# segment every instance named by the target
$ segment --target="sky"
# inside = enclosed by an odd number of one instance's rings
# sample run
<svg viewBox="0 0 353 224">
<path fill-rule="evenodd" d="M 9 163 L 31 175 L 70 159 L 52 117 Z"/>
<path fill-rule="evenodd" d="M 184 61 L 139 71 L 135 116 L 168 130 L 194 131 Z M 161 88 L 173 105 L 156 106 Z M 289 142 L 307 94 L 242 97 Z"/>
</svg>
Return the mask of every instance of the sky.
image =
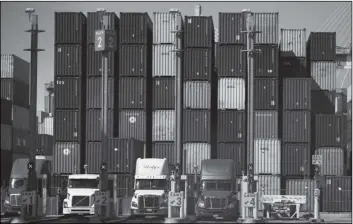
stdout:
<svg viewBox="0 0 353 224">
<path fill-rule="evenodd" d="M 299 29 L 306 28 L 308 34 L 312 31 L 316 31 L 326 20 L 334 10 L 342 4 L 348 3 L 333 1 L 335 2 L 203 2 L 99 2 L 1 2 L 1 53 L 14 54 L 28 61 L 30 58 L 30 53 L 22 50 L 30 47 L 30 33 L 23 32 L 31 27 L 26 13 L 25 8 L 34 8 L 39 18 L 39 29 L 47 31 L 39 34 L 39 47 L 46 50 L 43 52 L 39 52 L 38 65 L 38 110 L 44 110 L 44 96 L 47 95 L 43 84 L 54 80 L 54 12 L 76 12 L 80 11 L 84 13 L 96 11 L 97 8 L 104 8 L 110 12 L 114 12 L 119 16 L 120 12 L 148 12 L 152 18 L 152 12 L 167 12 L 171 8 L 176 8 L 180 10 L 183 15 L 194 15 L 194 9 L 196 4 L 202 5 L 202 15 L 207 16 L 213 16 L 215 27 L 218 28 L 218 12 L 239 12 L 244 8 L 250 9 L 254 12 L 279 12 L 279 27 L 284 28 Z"/>
</svg>

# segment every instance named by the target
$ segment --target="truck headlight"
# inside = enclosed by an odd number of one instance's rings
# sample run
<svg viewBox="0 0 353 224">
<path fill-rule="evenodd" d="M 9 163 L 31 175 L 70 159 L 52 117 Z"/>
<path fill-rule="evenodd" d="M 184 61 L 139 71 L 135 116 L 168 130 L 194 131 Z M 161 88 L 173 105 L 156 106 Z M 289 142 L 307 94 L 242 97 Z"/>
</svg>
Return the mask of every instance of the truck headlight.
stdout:
<svg viewBox="0 0 353 224">
<path fill-rule="evenodd" d="M 136 202 L 134 201 L 132 201 L 131 204 L 132 207 L 136 207 L 137 209 L 138 206 Z"/>
<path fill-rule="evenodd" d="M 63 202 L 63 206 L 64 208 L 68 208 L 68 203 L 67 202 Z"/>
</svg>

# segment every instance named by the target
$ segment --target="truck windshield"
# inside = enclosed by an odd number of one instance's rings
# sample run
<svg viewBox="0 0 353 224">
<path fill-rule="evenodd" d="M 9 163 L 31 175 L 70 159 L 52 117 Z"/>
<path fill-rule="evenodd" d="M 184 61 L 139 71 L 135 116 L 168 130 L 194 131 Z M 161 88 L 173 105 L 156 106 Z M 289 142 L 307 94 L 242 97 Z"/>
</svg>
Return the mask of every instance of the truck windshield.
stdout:
<svg viewBox="0 0 353 224">
<path fill-rule="evenodd" d="M 99 188 L 99 180 L 95 179 L 69 179 L 69 188 L 88 188 L 95 189 Z"/>
<path fill-rule="evenodd" d="M 162 190 L 166 189 L 167 185 L 166 180 L 158 180 L 144 179 L 140 179 L 136 181 L 136 189 L 140 190 L 149 189 Z"/>
<path fill-rule="evenodd" d="M 203 190 L 216 190 L 227 191 L 231 191 L 232 189 L 232 183 L 231 181 L 223 180 L 204 180 L 202 184 Z"/>
<path fill-rule="evenodd" d="M 25 186 L 26 180 L 23 178 L 12 178 L 10 184 L 10 188 L 16 189 L 21 188 L 23 188 Z"/>
</svg>

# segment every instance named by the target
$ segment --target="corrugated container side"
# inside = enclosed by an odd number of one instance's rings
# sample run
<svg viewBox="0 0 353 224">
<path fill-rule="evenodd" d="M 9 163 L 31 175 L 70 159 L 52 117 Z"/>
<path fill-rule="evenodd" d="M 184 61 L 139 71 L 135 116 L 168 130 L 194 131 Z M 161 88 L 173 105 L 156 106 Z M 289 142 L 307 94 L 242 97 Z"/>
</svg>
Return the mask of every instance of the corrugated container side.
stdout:
<svg viewBox="0 0 353 224">
<path fill-rule="evenodd" d="M 87 79 L 87 83 L 86 92 L 87 101 L 86 105 L 87 109 L 96 108 L 102 108 L 102 97 L 101 93 L 102 85 L 102 78 L 100 77 L 91 77 Z M 115 105 L 117 88 L 118 82 L 118 78 L 109 77 L 108 80 L 108 107 L 109 109 L 113 109 Z"/>
<path fill-rule="evenodd" d="M 153 113 L 152 140 L 155 141 L 174 141 L 175 120 L 175 111 L 173 110 L 158 110 L 153 112 Z"/>
<path fill-rule="evenodd" d="M 259 193 L 259 198 L 261 198 L 263 194 L 264 195 L 281 195 L 281 180 L 280 176 L 270 175 L 259 175 L 258 178 L 257 186 L 257 190 Z M 259 210 L 263 210 L 263 205 L 260 200 L 259 203 Z"/>
<path fill-rule="evenodd" d="M 183 145 L 183 149 L 186 154 L 187 155 L 183 155 L 185 163 L 185 169 L 186 167 L 185 173 L 188 174 L 192 174 L 196 173 L 194 168 L 196 164 L 199 168 L 197 171 L 199 174 L 202 160 L 209 159 L 210 159 L 211 155 L 211 145 L 207 143 L 188 143 Z"/>
<path fill-rule="evenodd" d="M 235 161 L 236 167 L 236 174 L 237 176 L 241 176 L 243 171 L 245 172 L 247 168 L 246 167 L 246 153 L 245 144 L 243 143 L 219 143 L 217 149 L 217 159 L 231 159 Z"/>
<path fill-rule="evenodd" d="M 118 182 L 116 189 L 117 187 L 117 196 L 120 197 L 132 197 L 133 193 L 134 183 L 134 176 L 130 174 L 117 174 L 117 184 Z M 114 187 L 114 176 L 116 175 L 109 175 L 108 178 L 108 189 L 111 195 L 113 195 Z"/>
<path fill-rule="evenodd" d="M 281 38 L 280 43 L 281 57 L 306 57 L 306 29 L 281 29 Z"/>
<path fill-rule="evenodd" d="M 312 89 L 315 90 L 334 90 L 336 87 L 336 70 L 335 72 L 336 67 L 336 63 L 335 61 L 331 62 L 319 61 L 321 62 L 311 62 L 311 75 L 313 79 L 313 84 Z"/>
<path fill-rule="evenodd" d="M 12 119 L 13 127 L 17 129 L 24 130 L 29 130 L 29 119 L 30 121 L 29 114 L 29 109 L 13 105 L 12 114 Z"/>
<path fill-rule="evenodd" d="M 212 48 L 214 43 L 214 28 L 213 19 L 210 15 L 210 17 L 202 16 L 185 16 L 184 35 L 184 43 L 185 48 L 194 47 L 199 47 Z"/>
<path fill-rule="evenodd" d="M 50 113 L 53 114 L 54 112 L 54 94 L 49 95 L 45 96 L 44 97 L 44 110 L 46 113 Z"/>
<path fill-rule="evenodd" d="M 311 83 L 312 79 L 310 78 L 287 78 L 283 80 L 283 109 L 288 110 L 311 110 Z"/>
<path fill-rule="evenodd" d="M 102 141 L 101 126 L 101 109 L 90 109 L 86 111 L 86 140 L 89 141 Z M 113 137 L 114 121 L 114 111 L 110 109 L 108 111 L 108 123 L 107 121 L 108 129 L 107 135 L 109 138 Z"/>
<path fill-rule="evenodd" d="M 286 58 L 280 57 L 279 60 L 279 77 L 282 78 L 298 78 L 309 77 L 310 75 L 308 71 L 307 70 L 307 63 L 306 58 L 301 58 L 297 57 L 291 58 Z"/>
<path fill-rule="evenodd" d="M 101 172 L 100 167 L 102 159 L 102 142 L 88 142 L 86 143 L 85 162 L 88 166 L 88 173 L 97 174 L 98 174 Z"/>
<path fill-rule="evenodd" d="M 246 43 L 245 34 L 241 33 L 241 31 L 244 31 L 246 27 L 246 21 L 244 17 L 243 13 L 219 13 L 218 18 L 219 16 L 219 42 L 225 44 L 244 44 Z"/>
<path fill-rule="evenodd" d="M 100 13 L 96 12 L 88 12 L 87 15 L 87 43 L 90 44 L 94 43 L 95 41 L 95 31 L 98 30 L 102 29 L 101 24 L 101 20 L 98 14 Z M 113 12 L 105 12 L 105 16 L 106 14 L 108 17 L 108 23 L 106 29 L 109 30 L 119 31 L 119 19 L 115 13 Z"/>
<path fill-rule="evenodd" d="M 37 137 L 37 152 L 36 150 L 37 155 L 43 155 L 52 156 L 53 154 L 54 142 L 54 138 L 52 135 L 38 134 Z"/>
<path fill-rule="evenodd" d="M 119 95 L 118 93 L 119 101 L 119 109 L 141 109 L 146 108 L 147 104 L 146 100 L 148 99 L 147 96 L 147 81 L 145 78 L 135 77 L 125 77 L 119 79 Z"/>
<path fill-rule="evenodd" d="M 62 142 L 56 142 L 55 144 L 53 156 L 54 160 L 53 161 L 53 173 L 60 174 L 70 174 L 75 173 L 75 171 L 80 174 L 81 167 L 83 167 L 81 163 L 81 159 L 80 144 L 72 142 L 60 143 Z"/>
<path fill-rule="evenodd" d="M 345 133 L 347 122 L 347 117 L 344 115 L 316 114 L 315 119 L 315 136 L 314 134 L 315 140 L 315 146 L 316 148 L 321 147 L 344 147 L 345 141 Z"/>
<path fill-rule="evenodd" d="M 152 56 L 153 51 L 149 52 L 150 48 L 148 45 L 120 45 L 119 53 L 119 75 L 122 76 L 137 76 L 144 77 L 152 75 L 148 73 L 151 72 L 149 69 L 150 66 L 152 68 Z"/>
<path fill-rule="evenodd" d="M 305 195 L 306 197 L 306 204 L 300 206 L 300 211 L 303 212 L 314 212 L 314 193 L 315 185 L 314 180 L 306 179 L 286 179 L 285 186 L 286 184 L 286 195 Z"/>
<path fill-rule="evenodd" d="M 12 150 L 12 127 L 11 125 L 1 124 L 1 150 Z"/>
<path fill-rule="evenodd" d="M 175 107 L 175 78 L 169 77 L 155 77 L 153 81 L 153 108 L 154 110 L 163 109 L 174 109 Z"/>
<path fill-rule="evenodd" d="M 55 44 L 82 44 L 86 43 L 87 33 L 87 19 L 85 15 L 81 12 L 55 12 Z"/>
<path fill-rule="evenodd" d="M 189 48 L 184 50 L 184 72 L 183 76 L 184 80 L 201 80 L 205 81 L 206 80 L 211 81 L 213 72 L 214 60 L 213 62 L 214 57 L 213 53 L 212 48 Z"/>
<path fill-rule="evenodd" d="M 313 114 L 319 113 L 320 114 L 334 114 L 335 112 L 335 95 L 336 95 L 334 91 L 324 90 L 319 90 L 315 91 L 311 91 L 311 99 L 312 97 L 311 104 L 312 104 L 311 107 Z"/>
<path fill-rule="evenodd" d="M 40 134 L 53 135 L 54 131 L 54 118 L 52 117 L 46 117 L 48 118 L 44 118 L 43 122 L 38 125 L 38 134 Z"/>
<path fill-rule="evenodd" d="M 68 180 L 68 176 L 70 175 L 66 174 L 67 175 L 63 174 L 55 174 L 51 176 L 51 186 L 50 195 L 56 195 L 58 191 L 58 189 L 62 187 L 62 184 L 65 179 L 66 183 Z"/>
<path fill-rule="evenodd" d="M 262 32 L 257 34 L 256 33 L 255 43 L 258 44 L 278 44 L 279 30 L 279 13 L 254 13 L 255 30 Z"/>
<path fill-rule="evenodd" d="M 12 102 L 8 100 L 1 98 L 1 124 L 13 125 L 12 124 Z"/>
<path fill-rule="evenodd" d="M 331 32 L 311 32 L 308 39 L 307 44 L 307 56 L 309 60 L 314 61 L 335 61 L 336 59 L 336 34 L 335 32 L 329 33 Z"/>
<path fill-rule="evenodd" d="M 152 43 L 153 39 L 153 23 L 147 12 L 143 13 L 121 12 L 120 15 L 120 42 L 123 44 L 148 44 Z"/>
<path fill-rule="evenodd" d="M 58 142 L 62 141 L 65 142 L 73 142 L 80 141 L 81 139 L 81 112 L 77 110 L 57 110 L 55 111 L 54 122 L 54 131 L 55 141 Z"/>
<path fill-rule="evenodd" d="M 122 138 L 134 138 L 138 140 L 145 141 L 146 139 L 146 131 L 150 132 L 152 130 L 147 130 L 146 121 L 146 112 L 138 110 L 125 110 L 120 112 L 119 113 L 119 137 Z"/>
<path fill-rule="evenodd" d="M 183 127 L 184 131 L 183 132 L 183 138 L 184 142 L 210 142 L 211 136 L 211 112 L 208 110 L 184 110 L 183 113 Z"/>
<path fill-rule="evenodd" d="M 343 149 L 341 148 L 319 148 L 315 150 L 315 154 L 317 155 L 321 155 L 322 157 L 322 164 L 320 167 L 320 175 L 329 176 L 343 176 L 345 172 L 345 168 L 344 164 L 345 164 L 344 154 L 345 154 Z"/>
<path fill-rule="evenodd" d="M 283 114 L 283 135 L 282 139 L 284 142 L 293 143 L 310 142 L 311 136 L 311 116 L 310 111 L 284 111 Z"/>
<path fill-rule="evenodd" d="M 246 115 L 245 111 L 219 111 L 218 114 L 218 142 L 243 142 L 245 141 L 246 131 Z"/>
<path fill-rule="evenodd" d="M 95 46 L 94 44 L 90 44 L 87 48 L 87 76 L 90 77 L 94 76 L 98 77 L 102 77 L 102 52 L 96 52 L 95 50 Z M 118 60 L 119 60 L 118 56 L 119 56 L 118 52 L 108 52 L 108 76 L 118 77 L 119 73 L 118 66 L 119 65 Z"/>
<path fill-rule="evenodd" d="M 83 47 L 80 45 L 56 45 L 55 48 L 54 59 L 55 63 L 54 68 L 54 76 L 57 77 L 79 77 L 84 76 L 87 74 L 83 74 L 84 58 L 85 56 L 83 52 Z"/>
<path fill-rule="evenodd" d="M 187 81 L 189 82 L 184 82 L 184 109 L 211 109 L 211 83 L 207 81 Z"/>
<path fill-rule="evenodd" d="M 176 164 L 178 163 L 177 158 L 177 152 L 175 149 L 175 144 L 172 142 L 154 142 L 152 148 L 152 158 L 166 158 L 169 163 Z"/>
<path fill-rule="evenodd" d="M 153 43 L 158 44 L 164 43 L 162 44 L 171 43 L 175 43 L 175 34 L 171 32 L 177 30 L 177 17 L 170 13 L 158 12 L 154 12 L 153 15 Z"/>
<path fill-rule="evenodd" d="M 31 149 L 29 148 L 30 140 L 30 133 L 28 130 L 24 130 L 12 128 L 12 148 L 13 154 L 23 154 L 27 155 L 29 154 Z M 35 151 L 34 149 L 33 152 Z"/>
<path fill-rule="evenodd" d="M 309 143 L 296 143 L 292 144 L 288 143 L 284 143 L 282 147 L 282 161 L 281 159 L 282 168 L 281 166 L 282 175 L 286 176 L 305 177 L 309 177 L 311 173 L 311 147 Z"/>
<path fill-rule="evenodd" d="M 255 49 L 259 50 L 259 53 L 256 53 L 254 57 L 254 67 L 255 77 L 260 78 L 266 77 L 267 78 L 274 77 L 278 78 L 278 68 L 279 52 L 278 45 L 272 44 L 264 44 L 260 45 L 255 45 Z"/>
<path fill-rule="evenodd" d="M 278 110 L 278 98 L 279 84 L 278 79 L 262 78 L 257 78 L 255 79 L 254 80 L 254 109 L 257 110 Z"/>
<path fill-rule="evenodd" d="M 279 126 L 278 117 L 278 112 L 276 111 L 255 111 L 254 124 L 254 138 L 278 138 L 279 135 L 278 130 L 278 124 Z"/>
<path fill-rule="evenodd" d="M 218 81 L 218 109 L 230 109 L 245 110 L 246 90 L 246 84 L 244 79 L 240 78 L 220 78 Z"/>
<path fill-rule="evenodd" d="M 55 80 L 55 101 L 54 101 L 56 110 L 57 109 L 80 109 L 81 107 L 82 101 L 81 103 L 82 97 L 82 89 L 81 84 L 82 80 L 79 78 L 56 77 Z"/>
<path fill-rule="evenodd" d="M 152 76 L 176 76 L 175 59 L 175 53 L 171 51 L 176 50 L 176 46 L 173 44 L 159 44 L 157 45 L 153 45 L 153 69 Z"/>
<path fill-rule="evenodd" d="M 255 139 L 254 142 L 255 153 L 254 154 L 254 174 L 268 174 L 277 175 L 281 174 L 281 143 L 279 139 Z"/>
<path fill-rule="evenodd" d="M 14 104 L 19 106 L 28 108 L 29 106 L 29 85 L 27 84 L 22 83 L 12 79 L 6 78 L 1 78 L 0 83 L 1 81 L 1 98 L 3 98 L 12 101 L 13 103 Z"/>
<path fill-rule="evenodd" d="M 11 160 L 12 155 L 12 151 L 8 150 L 5 150 L 1 149 L 1 180 L 3 184 L 4 182 L 6 186 L 9 186 L 9 183 L 12 166 L 12 158 Z"/>
<path fill-rule="evenodd" d="M 217 58 L 217 67 L 218 77 L 240 77 L 245 78 L 247 69 L 246 55 L 245 53 L 241 51 L 246 49 L 246 45 L 219 45 L 218 47 Z"/>
<path fill-rule="evenodd" d="M 19 57 L 15 55 L 7 54 L 1 54 L 1 78 L 10 78 L 22 83 L 28 85 L 30 81 L 29 79 L 30 75 L 30 64 L 26 61 Z"/>
<path fill-rule="evenodd" d="M 326 177 L 325 184 L 323 188 L 323 211 L 328 212 L 348 212 L 352 211 L 352 177 L 350 176 L 345 176 L 341 177 Z"/>
</svg>

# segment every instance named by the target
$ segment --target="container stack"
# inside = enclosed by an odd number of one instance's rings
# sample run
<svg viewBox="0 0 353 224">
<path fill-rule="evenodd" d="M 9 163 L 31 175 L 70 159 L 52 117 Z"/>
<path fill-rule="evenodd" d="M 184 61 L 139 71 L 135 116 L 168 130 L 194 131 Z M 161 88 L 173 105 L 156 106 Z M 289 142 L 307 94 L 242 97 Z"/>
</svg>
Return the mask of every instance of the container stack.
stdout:
<svg viewBox="0 0 353 224">
<path fill-rule="evenodd" d="M 119 101 L 119 113 L 118 118 L 119 128 L 118 132 L 119 138 L 134 138 L 144 142 L 146 146 L 146 156 L 151 158 L 152 132 L 152 51 L 153 25 L 152 21 L 147 13 L 120 13 L 120 27 L 119 38 L 120 42 L 119 53 Z"/>
<path fill-rule="evenodd" d="M 102 52 L 95 52 L 95 31 L 102 29 L 100 17 L 97 12 L 89 12 L 87 17 L 87 66 L 86 115 L 86 136 L 85 159 L 85 164 L 88 164 L 88 173 L 100 173 L 100 164 L 102 161 L 102 144 L 101 123 L 102 101 Z M 118 115 L 118 110 L 114 107 L 117 107 L 118 91 L 118 52 L 108 52 L 108 110 L 108 138 L 112 138 L 117 135 L 117 130 L 113 129 L 119 126 L 115 119 Z M 108 17 L 108 27 L 105 28 L 109 30 L 119 31 L 119 19 L 115 13 L 107 13 Z"/>
<path fill-rule="evenodd" d="M 80 173 L 84 172 L 83 168 L 85 156 L 85 129 L 86 89 L 86 42 L 87 38 L 86 34 L 87 20 L 84 14 L 80 12 L 57 12 L 55 15 L 55 66 L 54 73 L 55 105 L 54 126 L 55 146 L 53 156 L 53 173 L 59 174 Z"/>
<path fill-rule="evenodd" d="M 200 168 L 202 160 L 211 158 L 211 135 L 211 130 L 215 130 L 214 126 L 211 121 L 215 111 L 215 103 L 213 103 L 216 95 L 217 81 L 214 80 L 214 27 L 212 17 L 202 16 L 185 16 L 184 27 L 184 45 L 183 94 L 183 143 L 183 156 L 185 164 L 185 174 L 193 174 L 195 171 L 194 166 L 196 165 Z"/>
<path fill-rule="evenodd" d="M 12 147 L 13 143 L 12 134 L 12 123 L 13 123 L 11 118 L 12 114 L 12 101 L 1 98 L 1 182 L 4 183 L 8 184 L 11 171 L 12 163 L 12 152 L 13 154 Z"/>
</svg>

